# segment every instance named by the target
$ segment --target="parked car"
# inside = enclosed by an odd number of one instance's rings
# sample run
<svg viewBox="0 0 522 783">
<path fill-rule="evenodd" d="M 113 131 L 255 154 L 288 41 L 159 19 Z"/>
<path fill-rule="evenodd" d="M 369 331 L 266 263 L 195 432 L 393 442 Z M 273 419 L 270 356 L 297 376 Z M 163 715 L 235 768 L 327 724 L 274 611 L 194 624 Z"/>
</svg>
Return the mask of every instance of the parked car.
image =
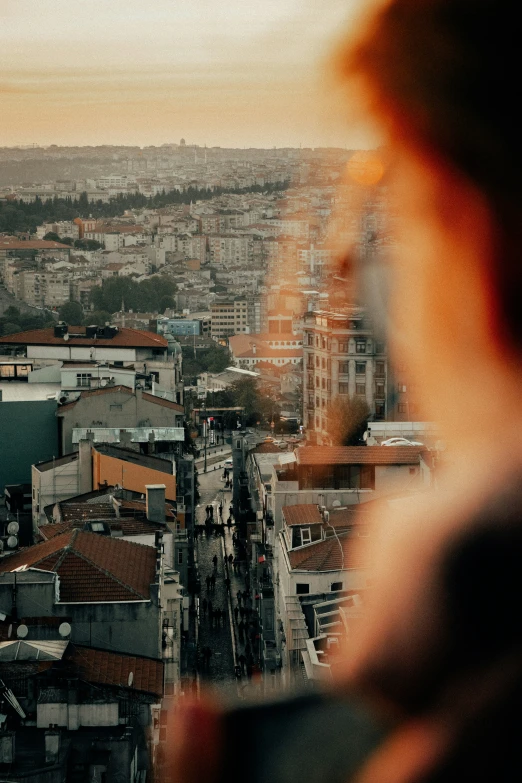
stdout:
<svg viewBox="0 0 522 783">
<path fill-rule="evenodd" d="M 425 445 L 420 442 L 416 441 L 412 441 L 407 439 L 403 437 L 393 437 L 388 439 L 381 442 L 381 446 L 412 446 L 421 447 Z"/>
<path fill-rule="evenodd" d="M 232 458 L 227 458 L 224 462 L 224 468 L 228 469 L 232 469 L 233 467 L 233 462 Z"/>
</svg>

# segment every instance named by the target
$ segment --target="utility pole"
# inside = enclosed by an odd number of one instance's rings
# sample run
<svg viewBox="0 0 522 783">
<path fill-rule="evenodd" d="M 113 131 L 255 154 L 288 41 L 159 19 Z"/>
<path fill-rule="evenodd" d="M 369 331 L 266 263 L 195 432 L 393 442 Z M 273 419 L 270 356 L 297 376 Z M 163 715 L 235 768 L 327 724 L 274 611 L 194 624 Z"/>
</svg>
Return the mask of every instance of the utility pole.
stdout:
<svg viewBox="0 0 522 783">
<path fill-rule="evenodd" d="M 203 422 L 204 446 L 204 473 L 208 472 L 207 471 L 207 420 L 205 402 L 203 402 L 203 411 L 204 415 Z"/>
</svg>

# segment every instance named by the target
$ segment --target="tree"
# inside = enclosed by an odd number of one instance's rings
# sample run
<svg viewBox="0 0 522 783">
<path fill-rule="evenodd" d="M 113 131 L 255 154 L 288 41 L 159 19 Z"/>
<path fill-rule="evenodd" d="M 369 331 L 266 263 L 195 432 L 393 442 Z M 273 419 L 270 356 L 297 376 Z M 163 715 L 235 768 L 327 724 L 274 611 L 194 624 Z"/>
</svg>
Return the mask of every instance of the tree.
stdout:
<svg viewBox="0 0 522 783">
<path fill-rule="evenodd" d="M 175 304 L 174 300 L 172 296 L 165 295 L 160 298 L 158 309 L 158 313 L 164 313 L 166 309 L 171 309 L 175 308 Z"/>
<path fill-rule="evenodd" d="M 9 318 L 14 321 L 19 320 L 21 313 L 20 309 L 12 305 L 10 305 L 5 309 L 4 314 L 4 318 Z"/>
<path fill-rule="evenodd" d="M 74 301 L 70 301 L 61 305 L 59 309 L 59 317 L 69 325 L 82 325 L 84 316 L 83 310 L 80 304 Z"/>
<path fill-rule="evenodd" d="M 104 246 L 103 244 L 95 240 L 89 239 L 79 239 L 74 241 L 74 248 L 81 249 L 89 251 L 94 251 L 103 248 Z"/>
<path fill-rule="evenodd" d="M 2 331 L 4 336 L 22 331 L 20 325 L 17 323 L 7 321 L 3 322 Z"/>
<path fill-rule="evenodd" d="M 103 325 L 112 320 L 112 315 L 108 311 L 100 310 L 95 310 L 87 313 L 84 317 L 84 321 L 85 325 Z"/>
<path fill-rule="evenodd" d="M 328 431 L 334 445 L 345 446 L 354 446 L 364 444 L 363 435 L 367 428 L 367 424 L 370 413 L 369 408 L 365 400 L 358 397 L 336 397 L 330 405 L 327 412 L 328 422 Z"/>
<path fill-rule="evenodd" d="M 54 232 L 49 232 L 42 238 L 46 241 L 62 242 L 58 234 Z"/>
</svg>

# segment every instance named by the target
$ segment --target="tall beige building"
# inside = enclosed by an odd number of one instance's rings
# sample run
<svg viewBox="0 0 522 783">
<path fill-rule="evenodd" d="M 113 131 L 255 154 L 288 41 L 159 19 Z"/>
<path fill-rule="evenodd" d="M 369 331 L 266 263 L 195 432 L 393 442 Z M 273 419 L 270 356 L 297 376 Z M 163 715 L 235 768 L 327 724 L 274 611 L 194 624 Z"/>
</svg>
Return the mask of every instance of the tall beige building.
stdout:
<svg viewBox="0 0 522 783">
<path fill-rule="evenodd" d="M 315 311 L 305 314 L 303 328 L 304 375 L 303 402 L 303 420 L 310 438 L 320 444 L 329 444 L 328 425 L 328 407 L 337 397 L 365 399 L 370 411 L 370 417 L 375 420 L 386 419 L 387 373 L 387 362 L 385 345 L 375 339 L 371 322 L 367 319 L 362 308 L 353 307 L 337 311 Z"/>
</svg>

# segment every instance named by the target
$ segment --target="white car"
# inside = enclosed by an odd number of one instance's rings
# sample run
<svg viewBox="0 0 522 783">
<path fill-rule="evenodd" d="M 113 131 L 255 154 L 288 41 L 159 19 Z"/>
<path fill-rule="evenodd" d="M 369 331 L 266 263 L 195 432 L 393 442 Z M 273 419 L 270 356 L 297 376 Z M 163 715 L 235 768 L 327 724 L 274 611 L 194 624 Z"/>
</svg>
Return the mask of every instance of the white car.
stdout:
<svg viewBox="0 0 522 783">
<path fill-rule="evenodd" d="M 228 469 L 232 469 L 233 467 L 233 460 L 230 458 L 229 458 L 224 461 L 224 468 Z"/>
<path fill-rule="evenodd" d="M 408 446 L 423 447 L 424 445 L 423 443 L 415 441 L 411 441 L 403 437 L 393 437 L 388 439 L 381 442 L 381 446 Z"/>
</svg>

